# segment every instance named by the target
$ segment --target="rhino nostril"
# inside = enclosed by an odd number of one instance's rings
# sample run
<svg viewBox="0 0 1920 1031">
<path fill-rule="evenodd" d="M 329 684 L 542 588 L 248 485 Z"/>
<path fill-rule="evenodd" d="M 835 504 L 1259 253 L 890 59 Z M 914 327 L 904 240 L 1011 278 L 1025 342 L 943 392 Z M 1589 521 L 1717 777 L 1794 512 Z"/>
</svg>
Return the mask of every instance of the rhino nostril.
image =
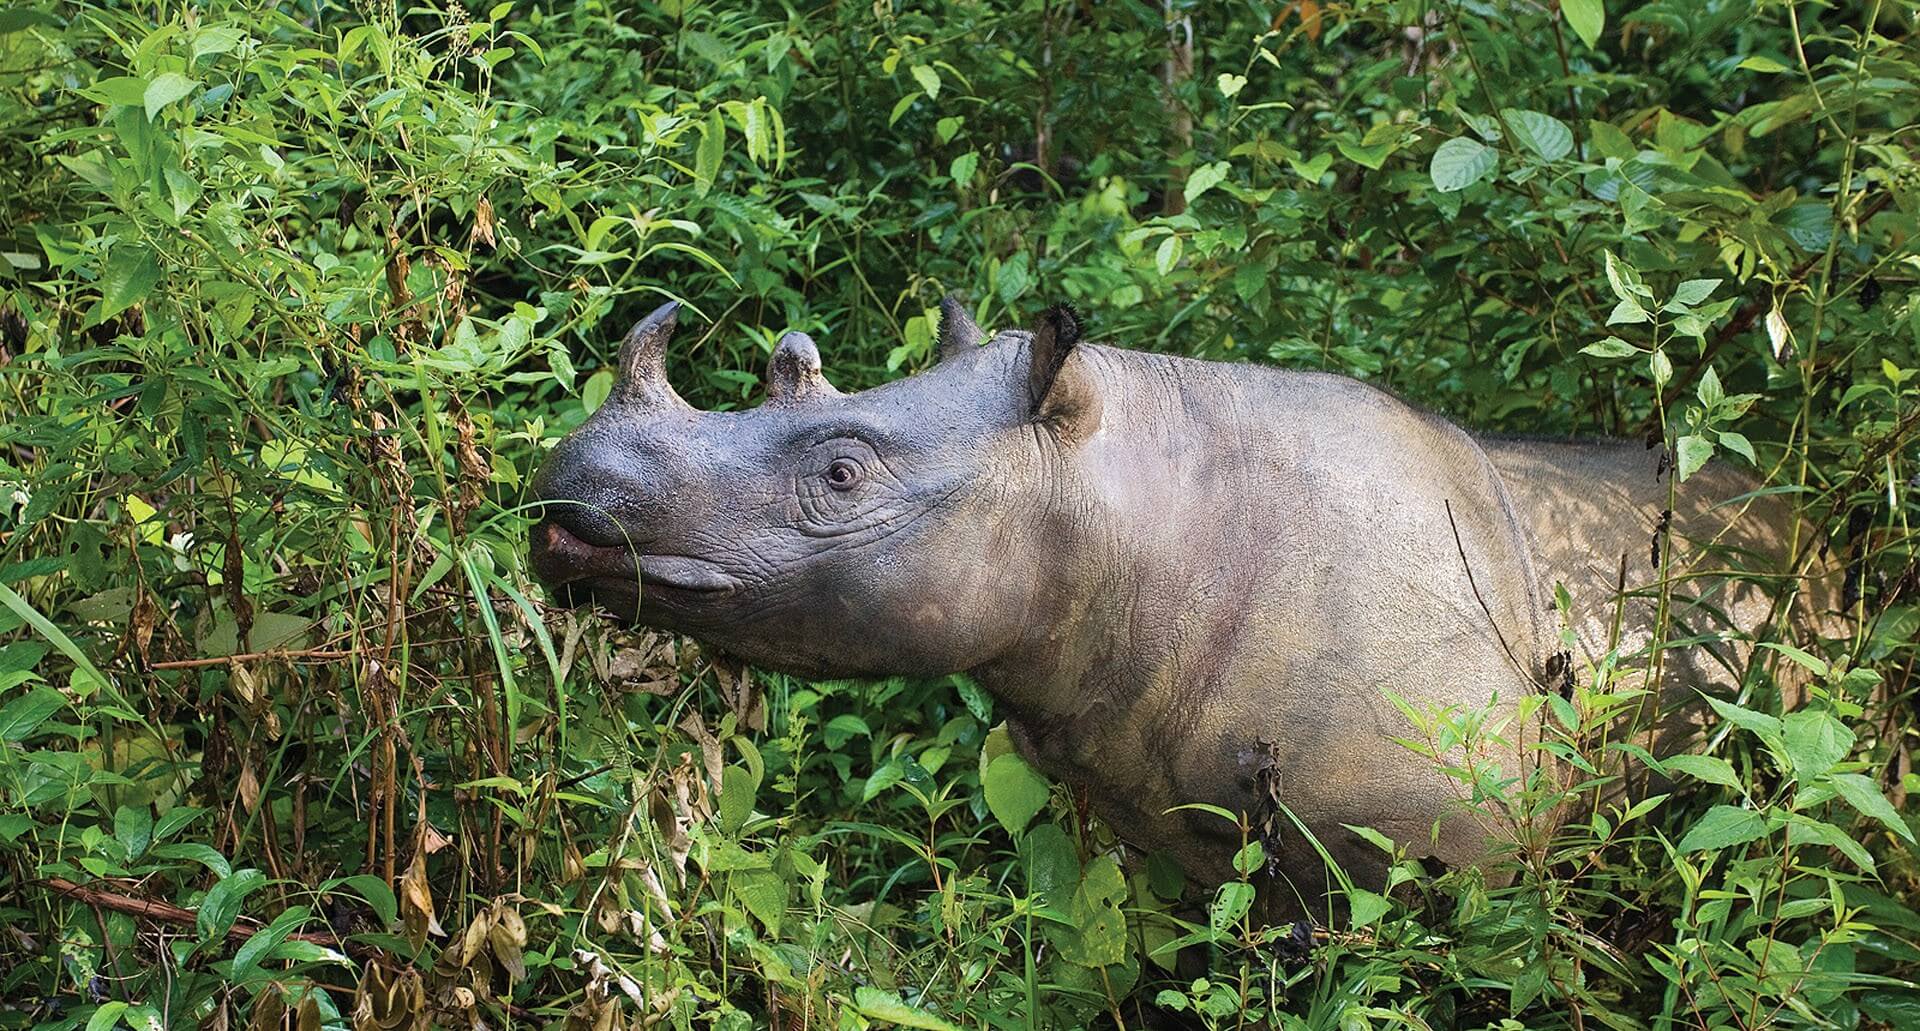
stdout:
<svg viewBox="0 0 1920 1031">
<path fill-rule="evenodd" d="M 559 528 L 570 536 L 587 545 L 600 548 L 616 547 L 625 548 L 631 545 L 630 536 L 617 520 L 598 509 L 576 502 L 571 502 L 561 499 L 549 499 L 541 505 L 536 516 L 540 526 Z"/>
</svg>

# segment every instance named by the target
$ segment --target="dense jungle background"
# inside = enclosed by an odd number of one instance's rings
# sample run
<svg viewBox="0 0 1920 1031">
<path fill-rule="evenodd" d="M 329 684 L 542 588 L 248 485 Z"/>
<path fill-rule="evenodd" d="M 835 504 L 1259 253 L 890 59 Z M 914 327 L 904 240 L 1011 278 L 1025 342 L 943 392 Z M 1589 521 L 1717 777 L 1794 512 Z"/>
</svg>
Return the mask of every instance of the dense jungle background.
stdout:
<svg viewBox="0 0 1920 1031">
<path fill-rule="evenodd" d="M 657 3 L 22 2 L 0 4 L 0 1028 L 647 1027 L 1920 1028 L 1920 869 L 1914 850 L 1916 420 L 1920 420 L 1920 69 L 1914 0 L 1295 0 L 1291 2 Z M 526 571 L 527 484 L 544 451 L 609 395 L 611 352 L 627 325 L 667 297 L 687 302 L 671 363 L 680 393 L 708 408 L 755 404 L 769 347 L 788 328 L 815 335 L 841 388 L 866 387 L 932 363 L 935 304 L 956 291 L 988 327 L 1024 325 L 1049 301 L 1075 302 L 1102 340 L 1201 357 L 1343 371 L 1484 430 L 1643 437 L 1688 475 L 1710 461 L 1744 468 L 1808 516 L 1795 561 L 1845 564 L 1843 631 L 1822 641 L 1771 626 L 1697 756 L 1669 760 L 1594 731 L 1629 703 L 1614 677 L 1653 658 L 1615 655 L 1570 697 L 1547 699 L 1550 749 L 1582 778 L 1462 785 L 1495 817 L 1571 807 L 1558 837 L 1512 848 L 1507 882 L 1403 862 L 1387 895 L 1354 886 L 1343 909 L 1288 927 L 1250 920 L 1251 880 L 1204 889 L 1154 857 L 1125 864 L 1070 786 L 1049 784 L 1011 752 L 992 701 L 965 679 L 811 684 L 738 666 L 691 644 L 551 608 Z M 1603 786 L 1652 771 L 1673 787 L 1625 808 Z M 1784 713 L 1775 678 L 1797 666 L 1814 689 Z"/>
</svg>

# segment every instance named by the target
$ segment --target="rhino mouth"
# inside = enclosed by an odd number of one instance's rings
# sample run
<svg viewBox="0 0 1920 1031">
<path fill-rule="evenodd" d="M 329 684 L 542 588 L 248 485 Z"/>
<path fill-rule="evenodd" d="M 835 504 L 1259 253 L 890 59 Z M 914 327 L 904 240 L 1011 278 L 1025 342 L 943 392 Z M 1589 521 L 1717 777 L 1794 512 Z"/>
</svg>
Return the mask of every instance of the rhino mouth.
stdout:
<svg viewBox="0 0 1920 1031">
<path fill-rule="evenodd" d="M 625 544 L 601 544 L 588 541 L 549 517 L 534 527 L 530 549 L 533 572 L 565 604 L 571 607 L 598 602 L 620 611 L 634 611 L 641 601 L 728 593 L 737 587 L 739 582 L 711 561 L 686 556 L 645 554 Z"/>
</svg>

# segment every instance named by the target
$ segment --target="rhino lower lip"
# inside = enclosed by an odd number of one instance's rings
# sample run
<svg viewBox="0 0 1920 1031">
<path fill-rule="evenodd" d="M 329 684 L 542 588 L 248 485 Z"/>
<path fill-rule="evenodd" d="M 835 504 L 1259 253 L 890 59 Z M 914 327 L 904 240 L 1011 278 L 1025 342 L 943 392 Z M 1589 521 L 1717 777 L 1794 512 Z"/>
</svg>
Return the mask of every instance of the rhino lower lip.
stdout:
<svg viewBox="0 0 1920 1031">
<path fill-rule="evenodd" d="M 654 590 L 691 594 L 728 592 L 738 583 L 713 562 L 688 556 L 643 554 L 624 546 L 597 545 L 584 540 L 557 523 L 548 521 L 535 529 L 534 567 L 537 574 L 555 588 L 628 597 Z"/>
</svg>

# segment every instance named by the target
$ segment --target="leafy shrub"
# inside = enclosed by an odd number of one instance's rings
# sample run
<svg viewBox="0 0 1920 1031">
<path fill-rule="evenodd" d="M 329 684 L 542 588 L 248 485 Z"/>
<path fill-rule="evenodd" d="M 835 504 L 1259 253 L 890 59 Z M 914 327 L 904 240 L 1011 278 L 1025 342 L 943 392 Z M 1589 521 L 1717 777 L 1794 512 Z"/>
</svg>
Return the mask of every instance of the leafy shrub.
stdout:
<svg viewBox="0 0 1920 1031">
<path fill-rule="evenodd" d="M 0 863 L 0 1023 L 35 1028 L 551 1022 L 580 1026 L 1141 1026 L 1426 1027 L 1913 1026 L 1920 1018 L 1913 832 L 1914 436 L 1920 350 L 1912 3 L 1669 2 L 1161 4 L 696 5 L 500 4 L 487 9 L 219 1 L 194 5 L 16 4 L 0 18 Z M 544 606 L 523 563 L 525 485 L 542 452 L 607 397 L 617 329 L 668 294 L 692 308 L 673 363 L 682 393 L 709 407 L 749 404 L 781 330 L 815 332 L 842 387 L 864 387 L 931 362 L 935 302 L 953 290 L 999 326 L 1064 296 L 1128 346 L 1357 374 L 1480 428 L 1649 437 L 1688 475 L 1709 461 L 1746 467 L 1820 528 L 1796 555 L 1835 554 L 1849 570 L 1839 635 L 1815 641 L 1772 626 L 1699 755 L 1657 758 L 1605 735 L 1655 654 L 1615 654 L 1551 711 L 1543 749 L 1583 777 L 1463 776 L 1463 792 L 1517 843 L 1493 876 L 1396 862 L 1389 893 L 1351 886 L 1343 911 L 1273 928 L 1254 917 L 1261 846 L 1249 831 L 1240 880 L 1207 891 L 1157 859 L 1116 863 L 1111 832 L 1012 753 L 988 698 L 966 680 L 805 683 Z M 1410 713 L 1412 747 L 1500 735 L 1474 713 Z M 1580 813 L 1549 841 L 1518 833 L 1553 806 Z M 1614 785 L 1652 771 L 1671 788 L 1623 801 Z M 1788 672 L 1812 684 L 1795 706 L 1776 687 Z"/>
</svg>

